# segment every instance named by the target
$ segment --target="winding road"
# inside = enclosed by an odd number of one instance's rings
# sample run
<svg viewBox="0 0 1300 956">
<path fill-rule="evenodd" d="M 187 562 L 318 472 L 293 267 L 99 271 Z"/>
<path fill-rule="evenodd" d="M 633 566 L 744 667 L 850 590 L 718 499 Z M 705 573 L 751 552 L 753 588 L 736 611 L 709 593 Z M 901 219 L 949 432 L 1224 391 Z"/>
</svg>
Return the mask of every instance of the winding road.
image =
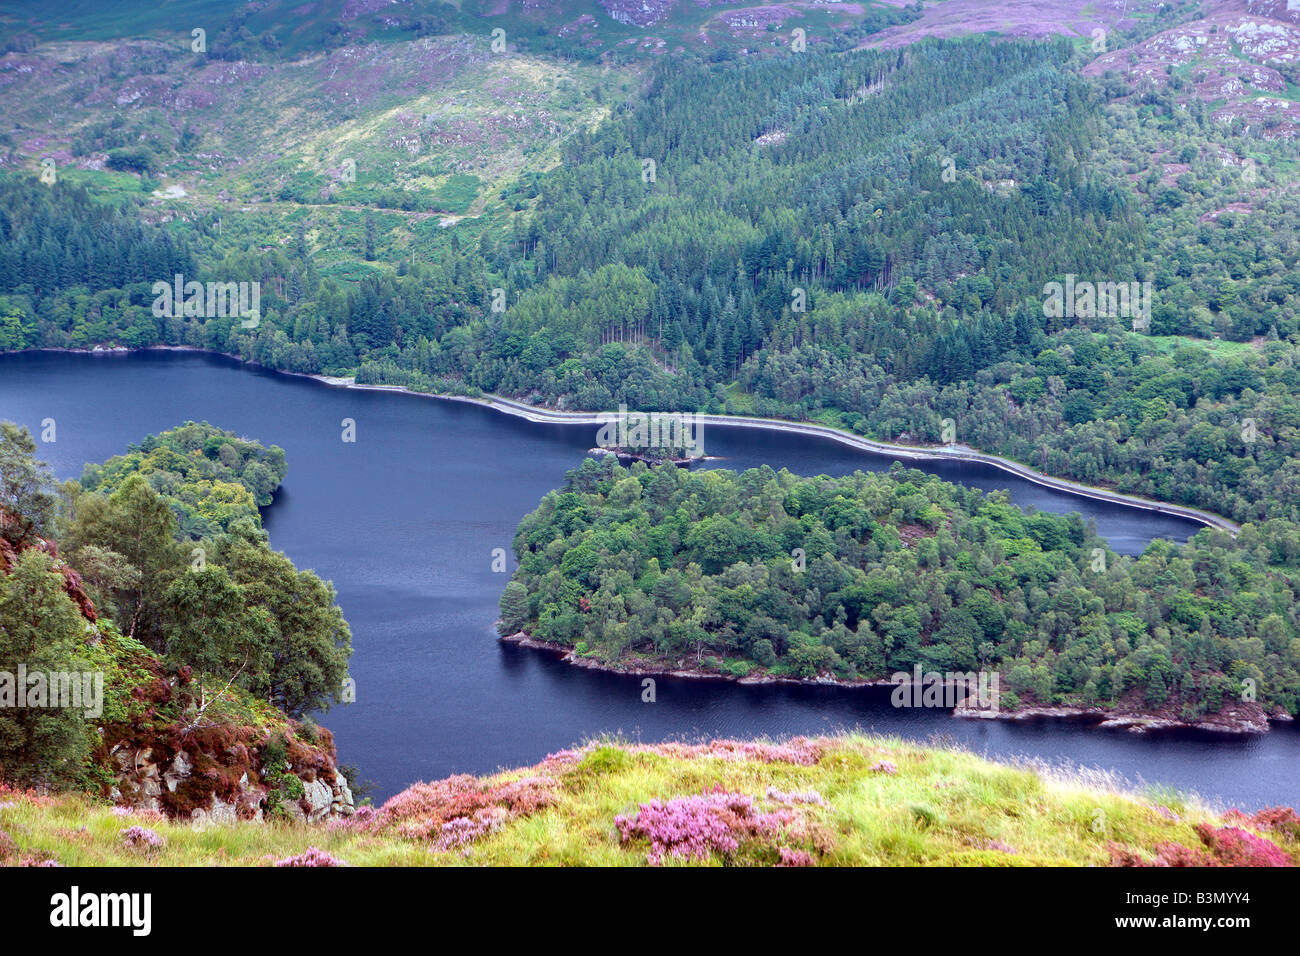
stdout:
<svg viewBox="0 0 1300 956">
<path fill-rule="evenodd" d="M 694 416 L 696 421 L 704 425 L 759 428 L 827 438 L 858 450 L 910 460 L 949 460 L 982 463 L 1048 488 L 1083 497 L 1115 503 L 1192 520 L 1227 532 L 1235 537 L 1241 530 L 1240 525 L 1212 512 L 1171 504 L 1091 486 L 1048 475 L 1011 460 L 958 445 L 924 448 L 875 441 L 828 426 L 766 418 L 701 413 Z M 537 423 L 582 424 L 600 425 L 610 420 L 613 413 L 566 412 L 537 408 L 495 395 L 478 398 L 463 396 L 438 395 L 432 397 L 478 404 Z M 347 387 L 407 391 L 401 387 L 353 385 Z"/>
<path fill-rule="evenodd" d="M 1220 515 L 1200 509 L 1172 504 L 1087 485 L 1048 475 L 1012 460 L 981 452 L 963 445 L 920 447 L 874 441 L 830 426 L 777 419 L 719 414 L 692 413 L 696 421 L 705 425 L 757 428 L 826 438 L 862 451 L 909 460 L 946 460 L 982 463 L 1042 486 L 1070 494 L 1192 520 L 1237 536 L 1241 529 L 1240 525 Z M 372 391 L 400 392 L 424 397 L 477 404 L 536 423 L 601 425 L 611 420 L 614 412 L 567 412 L 534 407 L 501 396 L 490 394 L 479 397 L 434 394 L 412 390 L 403 386 L 359 384 L 351 378 L 290 372 L 286 374 L 309 378 L 330 386 Z M 192 351 L 226 355 L 238 361 L 245 361 L 238 356 L 185 346 L 160 346 L 143 350 Z M 132 351 L 127 349 L 112 349 L 107 351 Z"/>
</svg>

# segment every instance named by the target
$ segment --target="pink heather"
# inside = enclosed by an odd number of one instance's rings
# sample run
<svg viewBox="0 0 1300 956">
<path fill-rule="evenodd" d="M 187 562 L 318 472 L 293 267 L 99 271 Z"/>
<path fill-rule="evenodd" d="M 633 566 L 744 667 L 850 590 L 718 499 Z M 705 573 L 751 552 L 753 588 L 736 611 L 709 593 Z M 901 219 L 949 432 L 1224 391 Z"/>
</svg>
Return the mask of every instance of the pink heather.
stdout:
<svg viewBox="0 0 1300 956">
<path fill-rule="evenodd" d="M 436 849 L 447 850 L 463 846 L 498 828 L 507 819 L 507 812 L 500 808 L 493 808 L 487 811 L 481 811 L 472 818 L 460 817 L 449 821 L 443 824 L 436 842 Z"/>
<path fill-rule="evenodd" d="M 125 845 L 129 848 L 138 849 L 153 849 L 160 848 L 165 845 L 165 839 L 154 831 L 137 825 L 121 831 L 121 836 Z"/>
<path fill-rule="evenodd" d="M 729 761 L 751 760 L 766 763 L 780 762 L 806 766 L 814 765 L 818 762 L 825 748 L 824 742 L 814 741 L 804 737 L 795 737 L 782 744 L 774 744 L 751 741 L 717 740 L 704 744 L 667 743 L 635 745 L 626 749 L 633 753 L 645 752 L 683 759 L 702 757 L 713 757 Z"/>
<path fill-rule="evenodd" d="M 620 815 L 614 821 L 624 842 L 640 837 L 650 842 L 648 861 L 654 865 L 662 864 L 666 856 L 703 860 L 715 852 L 727 854 L 739 849 L 741 839 L 774 835 L 784 831 L 796 818 L 789 808 L 767 813 L 757 810 L 752 797 L 715 788 L 711 792 L 661 801 L 656 799 L 641 805 L 635 817 Z"/>
<path fill-rule="evenodd" d="M 344 862 L 315 847 L 309 847 L 304 853 L 275 862 L 275 867 L 342 867 L 348 865 Z"/>
<path fill-rule="evenodd" d="M 1295 864 L 1280 847 L 1265 838 L 1241 829 L 1229 826 L 1214 828 L 1207 824 L 1200 824 L 1195 828 L 1202 840 L 1223 866 L 1290 867 Z"/>
<path fill-rule="evenodd" d="M 779 866 L 786 867 L 803 867 L 814 866 L 815 862 L 811 854 L 806 851 L 784 847 L 780 847 L 778 851 L 780 858 Z"/>
</svg>

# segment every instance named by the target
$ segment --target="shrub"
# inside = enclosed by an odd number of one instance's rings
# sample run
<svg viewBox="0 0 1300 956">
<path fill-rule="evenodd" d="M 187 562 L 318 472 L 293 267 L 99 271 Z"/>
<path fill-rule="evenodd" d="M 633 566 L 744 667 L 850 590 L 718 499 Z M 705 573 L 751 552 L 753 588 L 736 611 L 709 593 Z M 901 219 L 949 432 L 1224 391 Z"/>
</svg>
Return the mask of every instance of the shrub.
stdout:
<svg viewBox="0 0 1300 956">
<path fill-rule="evenodd" d="M 656 799 L 641 805 L 634 817 L 619 815 L 614 820 L 624 844 L 635 838 L 644 838 L 650 842 L 648 862 L 658 866 L 668 857 L 703 860 L 716 852 L 726 856 L 738 851 L 743 840 L 768 837 L 785 832 L 796 820 L 794 811 L 784 808 L 769 812 L 760 811 L 751 796 L 727 791 L 716 785 L 713 790 L 697 795 L 673 798 L 665 802 Z"/>
<path fill-rule="evenodd" d="M 122 831 L 121 836 L 124 844 L 127 848 L 149 852 L 162 849 L 166 845 L 166 840 L 154 830 L 136 825 Z"/>
<path fill-rule="evenodd" d="M 1229 821 L 1273 833 L 1289 841 L 1300 840 L 1300 815 L 1291 807 L 1278 806 L 1264 809 L 1257 812 L 1251 817 L 1235 809 L 1228 812 L 1224 817 Z"/>
<path fill-rule="evenodd" d="M 1138 852 L 1114 844 L 1110 845 L 1111 865 L 1131 867 L 1245 866 L 1252 867 L 1289 867 L 1295 865 L 1283 850 L 1269 840 L 1239 828 L 1230 826 L 1217 827 L 1208 823 L 1200 823 L 1194 828 L 1207 849 L 1187 847 L 1181 844 L 1169 842 L 1159 844 L 1155 849 L 1154 859 L 1149 862 Z"/>
<path fill-rule="evenodd" d="M 443 824 L 436 842 L 436 848 L 440 850 L 448 850 L 463 846 L 499 828 L 508 818 L 508 812 L 498 806 L 479 811 L 472 817 L 458 817 Z"/>
<path fill-rule="evenodd" d="M 1235 827 L 1214 827 L 1208 823 L 1197 824 L 1196 831 L 1205 844 L 1224 866 L 1289 867 L 1295 865 L 1283 850 L 1267 839 Z"/>
<path fill-rule="evenodd" d="M 778 866 L 787 867 L 806 867 L 815 865 L 815 861 L 811 854 L 806 851 L 784 847 L 779 847 L 779 861 Z"/>
<path fill-rule="evenodd" d="M 343 867 L 349 865 L 344 861 L 338 859 L 315 847 L 309 847 L 304 853 L 276 861 L 274 865 L 278 867 Z"/>
</svg>

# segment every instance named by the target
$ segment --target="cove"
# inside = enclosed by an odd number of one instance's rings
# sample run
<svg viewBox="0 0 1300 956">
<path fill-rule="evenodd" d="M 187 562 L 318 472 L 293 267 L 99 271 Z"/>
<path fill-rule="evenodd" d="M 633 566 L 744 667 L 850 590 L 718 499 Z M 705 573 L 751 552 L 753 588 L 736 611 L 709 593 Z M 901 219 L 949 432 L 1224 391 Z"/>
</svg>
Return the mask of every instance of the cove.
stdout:
<svg viewBox="0 0 1300 956">
<path fill-rule="evenodd" d="M 640 679 L 573 668 L 550 655 L 499 644 L 492 626 L 507 575 L 491 572 L 493 548 L 510 549 L 515 525 L 593 446 L 592 426 L 527 422 L 478 405 L 383 392 L 341 389 L 200 353 L 31 354 L 0 356 L 0 418 L 16 420 L 39 437 L 43 419 L 55 419 L 58 440 L 38 447 L 60 478 L 77 477 L 87 461 L 102 461 L 145 437 L 192 418 L 285 448 L 290 473 L 264 518 L 273 546 L 334 583 L 353 632 L 357 703 L 337 706 L 320 719 L 335 733 L 341 763 L 357 765 L 379 800 L 418 780 L 533 763 L 552 751 L 607 732 L 645 741 L 822 733 L 853 727 L 925 741 L 935 736 L 1002 760 L 1019 755 L 1113 771 L 1130 780 L 1170 785 L 1247 809 L 1300 801 L 1300 731 L 1283 726 L 1257 738 L 1174 731 L 1143 736 L 1060 721 L 962 721 L 940 711 L 891 708 L 888 689 L 740 685 L 722 682 L 659 678 L 655 704 L 642 703 Z M 1200 527 L 1192 521 L 1058 492 L 977 463 L 939 461 L 904 464 L 988 490 L 1006 488 L 1016 504 L 1091 517 L 1118 552 L 1137 553 L 1156 536 L 1183 541 Z M 888 469 L 891 457 L 864 454 L 824 438 L 711 425 L 704 436 L 713 466 L 744 468 L 765 464 L 806 474 Z M 356 444 L 341 441 L 343 418 L 356 420 Z"/>
</svg>

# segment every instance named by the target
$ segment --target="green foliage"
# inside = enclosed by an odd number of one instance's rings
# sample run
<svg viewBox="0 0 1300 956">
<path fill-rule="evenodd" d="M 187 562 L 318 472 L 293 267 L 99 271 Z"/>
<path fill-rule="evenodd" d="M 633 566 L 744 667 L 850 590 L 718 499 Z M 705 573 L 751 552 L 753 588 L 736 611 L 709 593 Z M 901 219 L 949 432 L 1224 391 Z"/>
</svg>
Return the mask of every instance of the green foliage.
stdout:
<svg viewBox="0 0 1300 956">
<path fill-rule="evenodd" d="M 176 519 L 166 500 L 152 489 L 141 474 L 129 474 L 110 496 L 83 492 L 75 485 L 70 488 L 66 530 L 59 537 L 69 555 L 103 559 L 109 552 L 120 557 L 111 580 L 90 566 L 95 582 L 108 589 L 123 632 L 158 651 L 165 651 L 168 616 L 165 595 L 189 555 L 176 538 Z"/>
<path fill-rule="evenodd" d="M 284 734 L 271 734 L 262 748 L 262 767 L 265 774 L 269 776 L 284 773 L 288 766 L 288 741 Z"/>
<path fill-rule="evenodd" d="M 529 616 L 529 598 L 527 590 L 522 584 L 516 581 L 512 581 L 507 584 L 500 602 L 501 612 L 500 632 L 504 635 L 512 634 L 527 623 Z"/>
<path fill-rule="evenodd" d="M 248 456 L 264 459 L 264 450 L 211 427 L 190 425 L 145 441 L 141 447 L 95 471 L 99 491 L 88 491 L 73 481 L 62 487 L 62 508 L 54 515 L 52 481 L 34 457 L 34 443 L 23 429 L 0 422 L 0 487 L 7 489 L 6 538 L 0 541 L 0 780 L 17 784 L 105 793 L 115 782 L 109 746 L 127 736 L 137 740 L 166 739 L 191 732 L 272 734 L 265 747 L 279 802 L 302 798 L 302 783 L 288 771 L 287 716 L 328 708 L 346 675 L 351 637 L 330 585 L 268 548 L 255 510 L 230 522 L 228 531 L 198 542 L 182 541 L 174 514 L 176 502 L 155 490 L 146 478 L 153 465 L 191 443 L 190 455 L 248 475 Z M 204 805 L 214 786 L 212 779 L 195 777 L 163 799 L 180 812 Z M 309 723 L 300 726 L 295 746 L 329 750 L 329 738 Z M 57 527 L 71 562 L 60 560 L 48 527 Z"/>
<path fill-rule="evenodd" d="M 897 466 L 889 472 L 806 478 L 764 467 L 743 472 L 681 470 L 673 466 L 620 468 L 609 460 L 588 460 L 521 522 L 514 541 L 519 566 L 503 600 L 503 617 L 527 614 L 527 632 L 610 662 L 633 656 L 679 666 L 689 655 L 701 669 L 742 677 L 756 668 L 800 678 L 881 679 L 919 664 L 928 671 L 1000 671 L 1007 705 L 1074 703 L 1132 706 L 1199 716 L 1242 701 L 1245 677 L 1255 679 L 1261 704 L 1295 713 L 1300 706 L 1300 642 L 1294 622 L 1274 610 L 1294 607 L 1300 580 L 1294 552 L 1282 570 L 1274 556 L 1295 538 L 1285 521 L 1249 528 L 1235 541 L 1223 532 L 1203 532 L 1181 549 L 1159 541 L 1137 560 L 1113 555 L 1077 515 L 1027 514 L 1010 505 L 1004 492 L 986 494 Z M 1094 570 L 1095 548 L 1107 554 L 1103 570 Z M 628 481 L 640 486 L 640 496 L 622 493 Z"/>
<path fill-rule="evenodd" d="M 330 244 L 312 254 L 301 209 L 287 214 L 284 238 L 235 215 L 147 226 L 131 207 L 96 203 L 77 185 L 0 181 L 0 348 L 170 343 L 212 348 L 293 372 L 353 374 L 361 381 L 467 394 L 491 390 L 570 407 L 706 409 L 832 420 L 871 437 L 937 442 L 944 417 L 958 422 L 959 440 L 1065 477 L 1213 510 L 1240 521 L 1300 517 L 1295 496 L 1274 491 L 1297 482 L 1295 335 L 1300 216 L 1287 200 L 1296 163 L 1295 144 L 1244 137 L 1157 91 L 1130 102 L 1110 79 L 1085 80 L 1069 42 L 1015 43 L 973 38 L 878 51 L 705 63 L 690 56 L 661 57 L 640 93 L 599 126 L 567 139 L 563 164 L 549 173 L 531 172 L 511 194 L 522 214 L 470 230 L 422 222 L 438 254 L 401 260 L 384 237 L 406 230 L 396 212 L 344 211 L 357 254 L 335 262 Z M 194 271 L 263 283 L 264 319 L 255 331 L 228 319 L 152 317 L 147 282 Z M 1151 336 L 1135 335 L 1123 318 L 1052 320 L 1042 315 L 1042 284 L 1069 272 L 1102 280 L 1149 280 L 1155 286 Z M 156 124 L 114 116 L 83 131 L 95 151 L 128 148 Z M 470 194 L 469 173 L 428 175 L 457 202 Z M 1259 160 L 1259 189 L 1246 188 L 1230 154 Z M 1170 182 L 1149 157 L 1186 158 L 1190 170 Z M 238 15 L 213 48 L 243 49 Z M 219 495 L 204 506 L 219 515 L 235 505 Z M 642 180 L 642 158 L 656 161 L 655 182 Z M 505 313 L 490 311 L 495 288 L 505 292 Z M 806 310 L 794 311 L 793 290 L 807 292 Z M 1242 438 L 1246 419 L 1255 422 L 1259 439 Z"/>
<path fill-rule="evenodd" d="M 54 481 L 47 465 L 37 460 L 35 442 L 27 429 L 10 422 L 0 422 L 0 537 L 16 548 L 47 532 L 55 506 Z"/>
<path fill-rule="evenodd" d="M 244 589 L 234 583 L 227 569 L 215 565 L 178 575 L 162 598 L 168 611 L 166 646 L 169 661 L 175 669 L 187 664 L 199 672 L 200 696 L 204 696 L 203 675 L 211 675 L 224 685 L 247 674 L 243 687 L 258 686 L 257 675 L 270 671 L 274 663 L 272 649 L 277 623 L 266 609 L 251 602 Z"/>
<path fill-rule="evenodd" d="M 233 523 L 241 519 L 258 520 L 257 508 L 270 505 L 274 494 L 288 471 L 283 450 L 277 446 L 268 448 L 205 423 L 190 422 L 147 439 L 140 446 L 131 446 L 129 452 L 100 464 L 87 464 L 79 483 L 87 491 L 111 494 L 132 474 L 144 475 L 154 490 L 167 497 L 176 515 L 181 533 L 197 539 L 229 530 Z"/>
<path fill-rule="evenodd" d="M 254 495 L 268 500 L 287 470 L 282 449 L 268 449 L 206 424 L 189 423 L 146 440 L 126 454 L 87 468 L 81 484 L 68 487 L 63 542 L 104 611 L 115 616 L 125 633 L 165 657 L 174 669 L 187 665 L 199 671 L 200 707 L 209 706 L 208 689 L 219 698 L 231 684 L 295 716 L 330 707 L 346 676 L 352 641 L 333 588 L 311 571 L 298 571 L 286 556 L 267 547 Z M 234 489 L 234 509 L 213 508 L 215 489 Z"/>
<path fill-rule="evenodd" d="M 270 550 L 264 543 L 234 536 L 219 542 L 215 560 L 229 571 L 230 579 L 240 590 L 248 612 L 254 614 L 265 640 L 245 645 L 244 656 L 265 661 L 266 665 L 241 677 L 241 684 L 258 697 L 272 701 L 287 714 L 296 717 L 315 710 L 327 710 L 336 697 L 346 676 L 351 649 L 351 632 L 335 602 L 334 588 L 311 571 L 298 571 L 284 554 Z"/>
<path fill-rule="evenodd" d="M 145 146 L 116 148 L 109 150 L 107 155 L 106 166 L 111 169 L 121 171 L 127 171 L 147 175 L 157 170 L 158 163 L 154 153 Z"/>
<path fill-rule="evenodd" d="M 79 609 L 64 591 L 64 578 L 49 555 L 34 548 L 23 551 L 6 574 L 0 574 L 0 774 L 5 780 L 29 785 L 62 786 L 79 779 L 93 743 L 87 719 L 88 701 L 82 709 L 56 706 L 51 675 L 58 671 L 77 678 L 89 668 L 79 651 L 84 623 Z M 20 667 L 25 667 L 25 676 L 41 675 L 47 698 L 36 703 L 32 701 L 33 686 L 19 687 Z M 15 694 L 27 694 L 26 706 L 20 706 Z"/>
</svg>

